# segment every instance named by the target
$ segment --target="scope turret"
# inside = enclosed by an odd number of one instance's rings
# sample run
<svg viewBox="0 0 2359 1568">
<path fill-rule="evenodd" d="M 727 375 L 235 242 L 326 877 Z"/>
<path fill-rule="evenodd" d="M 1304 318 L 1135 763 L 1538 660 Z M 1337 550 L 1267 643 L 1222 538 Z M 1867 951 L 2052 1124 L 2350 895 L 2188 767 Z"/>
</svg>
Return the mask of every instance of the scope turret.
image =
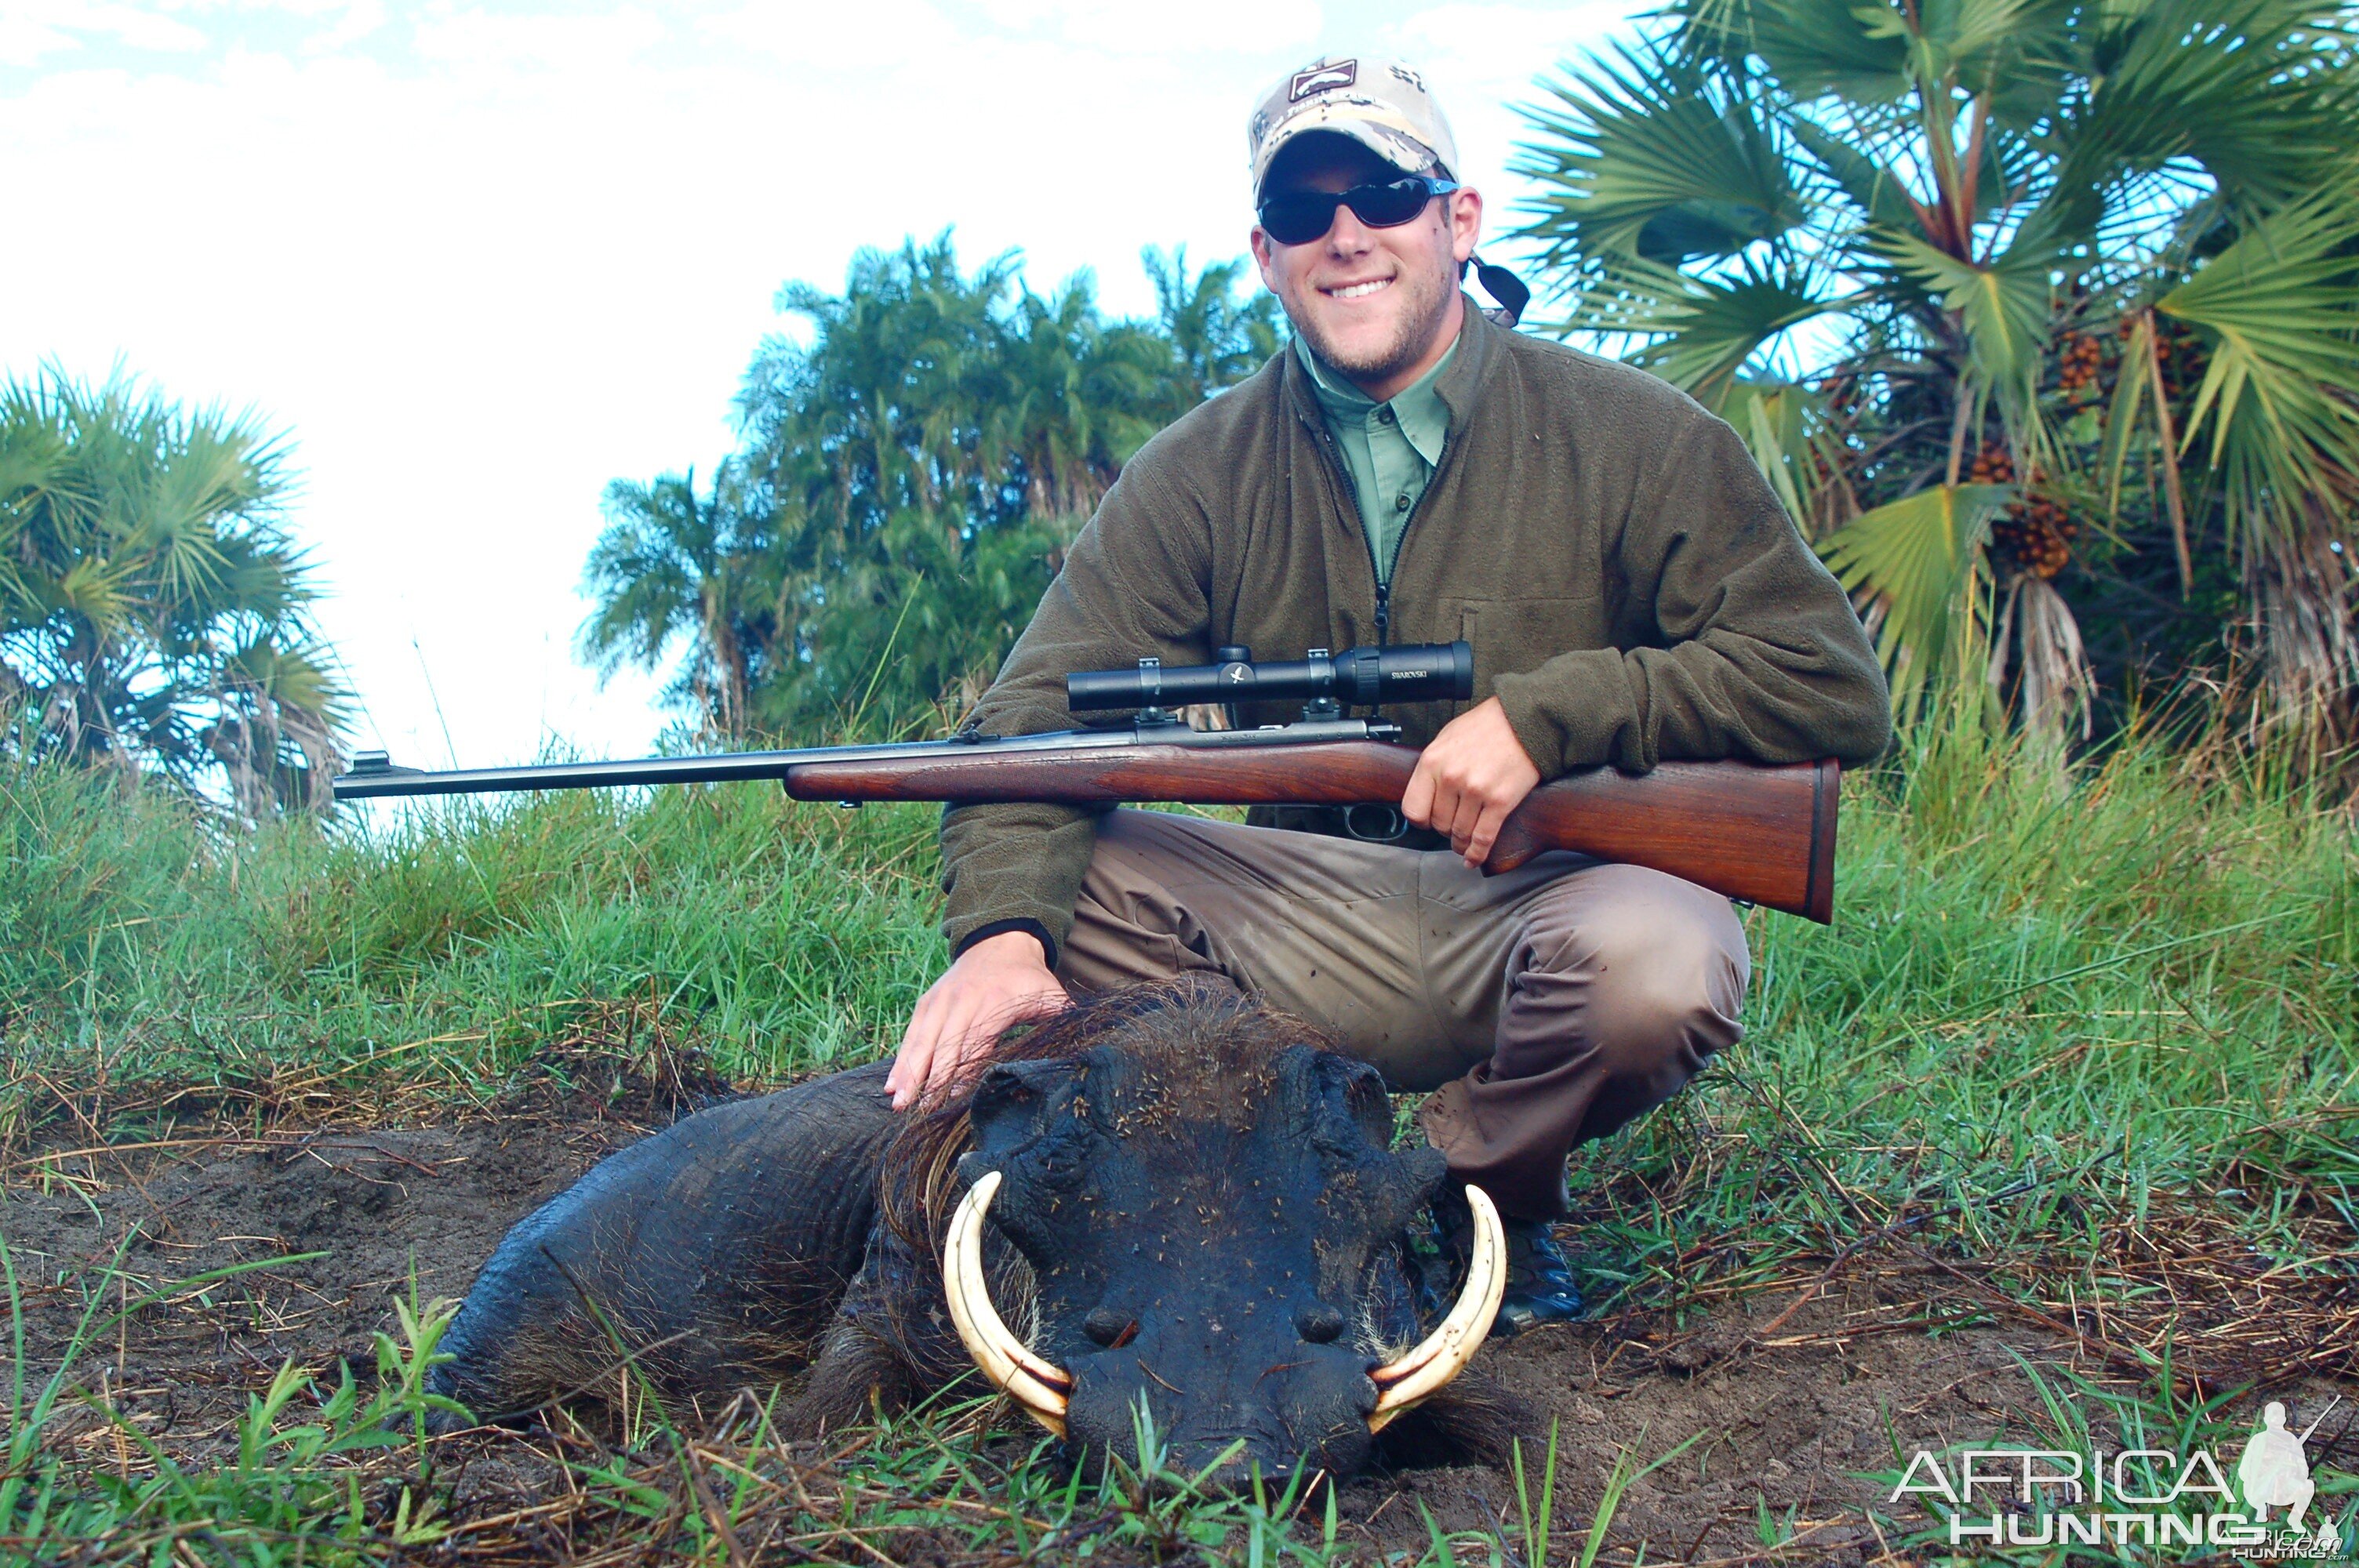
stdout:
<svg viewBox="0 0 2359 1568">
<path fill-rule="evenodd" d="M 1254 661 L 1245 647 L 1223 647 L 1221 664 L 1171 667 L 1147 658 L 1132 669 L 1077 672 L 1067 676 L 1068 707 L 1074 712 L 1120 708 L 1166 708 L 1198 703 L 1332 700 L 1346 705 L 1373 707 L 1381 703 L 1466 699 L 1473 688 L 1473 658 L 1468 642 L 1362 648 L 1333 654 L 1314 648 L 1304 660 Z"/>
</svg>

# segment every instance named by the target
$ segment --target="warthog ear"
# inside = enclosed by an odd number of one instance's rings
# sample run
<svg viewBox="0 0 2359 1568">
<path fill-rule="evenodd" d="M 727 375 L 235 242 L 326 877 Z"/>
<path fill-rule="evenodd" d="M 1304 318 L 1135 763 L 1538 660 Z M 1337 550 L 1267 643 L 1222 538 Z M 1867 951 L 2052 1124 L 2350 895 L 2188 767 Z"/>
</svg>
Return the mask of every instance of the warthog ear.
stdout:
<svg viewBox="0 0 2359 1568">
<path fill-rule="evenodd" d="M 1009 1156 L 1038 1138 L 1051 1117 L 1062 1108 L 1082 1075 L 1082 1062 L 1066 1058 L 999 1064 L 989 1068 L 981 1076 L 969 1108 L 973 1151 L 979 1164 L 1001 1169 Z"/>
<path fill-rule="evenodd" d="M 1372 1206 L 1368 1217 L 1381 1229 L 1405 1226 L 1419 1209 L 1430 1204 L 1443 1185 L 1447 1172 L 1445 1156 L 1430 1146 L 1389 1153 L 1394 1133 L 1393 1106 L 1380 1073 L 1371 1065 L 1323 1050 L 1298 1045 L 1288 1050 L 1288 1071 L 1298 1085 L 1308 1117 L 1311 1144 L 1338 1167 L 1356 1170 Z"/>
</svg>

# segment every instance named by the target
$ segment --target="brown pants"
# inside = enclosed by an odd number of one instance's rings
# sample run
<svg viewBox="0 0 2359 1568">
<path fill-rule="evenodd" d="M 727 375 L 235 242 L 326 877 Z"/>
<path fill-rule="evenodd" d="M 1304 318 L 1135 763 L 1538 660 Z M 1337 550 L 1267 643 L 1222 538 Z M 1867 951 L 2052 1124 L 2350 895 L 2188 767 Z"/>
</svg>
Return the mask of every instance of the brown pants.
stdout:
<svg viewBox="0 0 2359 1568">
<path fill-rule="evenodd" d="M 1483 1186 L 1510 1217 L 1551 1217 L 1564 1212 L 1563 1158 L 1576 1143 L 1605 1135 L 1669 1098 L 1743 1032 L 1736 1019 L 1750 970 L 1744 932 L 1728 900 L 1667 874 L 1555 852 L 1497 877 L 1472 871 L 1458 857 L 1155 812 L 1119 810 L 1105 816 L 1057 972 L 1069 985 L 1093 989 L 1190 975 L 1219 980 L 1325 1027 L 1401 1090 L 1430 1090 L 1419 1120 L 1457 1176 Z"/>
</svg>

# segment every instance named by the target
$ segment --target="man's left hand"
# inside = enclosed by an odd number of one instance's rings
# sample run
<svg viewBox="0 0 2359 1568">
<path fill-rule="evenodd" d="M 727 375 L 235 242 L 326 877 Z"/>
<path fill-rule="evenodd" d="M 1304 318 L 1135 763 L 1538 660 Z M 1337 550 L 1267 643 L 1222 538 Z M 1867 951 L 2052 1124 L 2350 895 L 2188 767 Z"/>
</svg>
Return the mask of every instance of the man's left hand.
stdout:
<svg viewBox="0 0 2359 1568">
<path fill-rule="evenodd" d="M 1403 814 L 1411 823 L 1450 834 L 1453 850 L 1478 870 L 1491 851 L 1503 822 L 1541 780 L 1538 769 L 1520 745 L 1497 698 L 1493 697 L 1451 721 L 1422 752 L 1400 806 Z"/>
</svg>

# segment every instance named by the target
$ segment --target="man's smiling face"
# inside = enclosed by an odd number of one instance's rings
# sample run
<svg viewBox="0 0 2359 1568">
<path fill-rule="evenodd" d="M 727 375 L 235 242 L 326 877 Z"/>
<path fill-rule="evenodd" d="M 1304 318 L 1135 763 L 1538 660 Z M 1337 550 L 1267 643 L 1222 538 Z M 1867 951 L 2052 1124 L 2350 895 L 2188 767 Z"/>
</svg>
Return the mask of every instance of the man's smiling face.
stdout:
<svg viewBox="0 0 2359 1568">
<path fill-rule="evenodd" d="M 1279 299 L 1292 325 L 1318 355 L 1380 402 L 1414 383 L 1454 341 L 1463 313 L 1457 276 L 1479 236 L 1481 200 L 1476 191 L 1462 189 L 1428 202 L 1418 217 L 1398 227 L 1375 228 L 1363 223 L 1348 206 L 1340 206 L 1326 235 L 1299 245 L 1281 244 L 1256 225 L 1250 240 L 1263 279 Z M 1342 192 L 1359 185 L 1399 179 L 1401 172 L 1365 146 L 1340 134 L 1312 133 L 1302 135 L 1282 152 L 1264 181 L 1263 195 L 1299 190 Z"/>
</svg>

